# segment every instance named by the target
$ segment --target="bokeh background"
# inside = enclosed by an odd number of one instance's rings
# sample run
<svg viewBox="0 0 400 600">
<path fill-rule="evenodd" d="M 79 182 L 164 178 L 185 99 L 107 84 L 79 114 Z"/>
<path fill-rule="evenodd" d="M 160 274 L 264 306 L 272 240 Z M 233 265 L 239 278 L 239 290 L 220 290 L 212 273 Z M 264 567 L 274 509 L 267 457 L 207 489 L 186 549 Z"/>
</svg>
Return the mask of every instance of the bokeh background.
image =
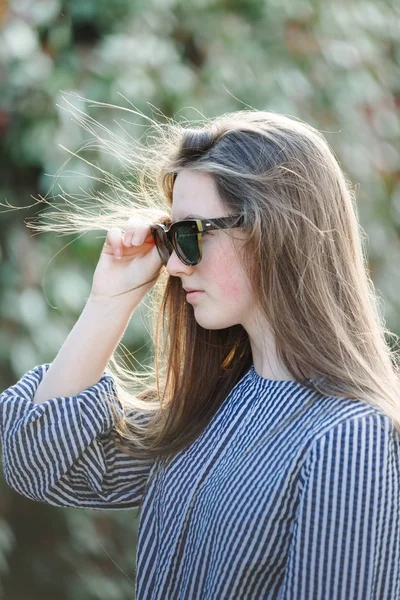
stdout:
<svg viewBox="0 0 400 600">
<path fill-rule="evenodd" d="M 90 169 L 83 161 L 67 153 L 63 147 L 74 151 L 90 137 L 63 107 L 63 92 L 73 92 L 101 103 L 129 107 L 131 102 L 148 116 L 153 105 L 168 117 L 197 119 L 247 107 L 277 111 L 306 120 L 325 134 L 349 180 L 356 186 L 358 217 L 368 237 L 366 247 L 371 275 L 377 289 L 388 329 L 400 335 L 400 7 L 394 0 L 355 1 L 289 0 L 24 0 L 0 1 L 0 248 L 1 322 L 0 345 L 0 390 L 7 388 L 33 366 L 53 360 L 83 308 L 105 234 L 61 237 L 53 233 L 34 235 L 23 221 L 39 211 L 34 199 L 49 193 L 58 169 L 70 159 L 59 185 L 72 196 L 90 188 Z M 9 600 L 133 600 L 138 515 L 135 511 L 90 511 L 46 506 L 18 495 L 0 480 L 0 596 Z M 151 361 L 151 346 L 139 306 L 122 341 L 138 361 Z M 95 118 L 120 136 L 121 128 L 116 121 L 130 118 L 116 109 L 97 106 Z M 118 163 L 91 147 L 90 159 L 118 174 Z M 89 105 L 82 104 L 79 110 L 90 111 Z"/>
</svg>

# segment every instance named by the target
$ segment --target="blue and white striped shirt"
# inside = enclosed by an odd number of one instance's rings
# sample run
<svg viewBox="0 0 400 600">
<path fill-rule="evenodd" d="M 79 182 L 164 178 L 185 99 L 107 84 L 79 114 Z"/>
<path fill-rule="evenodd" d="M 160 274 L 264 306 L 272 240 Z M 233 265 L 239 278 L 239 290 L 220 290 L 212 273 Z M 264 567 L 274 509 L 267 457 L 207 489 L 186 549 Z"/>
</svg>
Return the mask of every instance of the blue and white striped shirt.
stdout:
<svg viewBox="0 0 400 600">
<path fill-rule="evenodd" d="M 108 437 L 114 423 L 112 413 L 105 400 L 105 391 L 116 392 L 112 377 L 105 372 L 99 382 L 76 396 L 53 398 L 39 405 L 31 403 L 35 392 L 50 363 L 33 368 L 0 396 L 0 420 L 4 474 L 8 485 L 29 498 L 54 505 L 96 509 L 127 509 L 137 507 L 143 496 L 138 539 L 136 592 L 138 600 L 400 600 L 400 437 L 390 418 L 363 401 L 329 397 L 313 391 L 296 381 L 272 381 L 259 376 L 252 366 L 232 390 L 200 436 L 156 476 L 145 491 L 148 476 L 160 465 L 156 460 L 138 460 L 121 453 Z"/>
</svg>

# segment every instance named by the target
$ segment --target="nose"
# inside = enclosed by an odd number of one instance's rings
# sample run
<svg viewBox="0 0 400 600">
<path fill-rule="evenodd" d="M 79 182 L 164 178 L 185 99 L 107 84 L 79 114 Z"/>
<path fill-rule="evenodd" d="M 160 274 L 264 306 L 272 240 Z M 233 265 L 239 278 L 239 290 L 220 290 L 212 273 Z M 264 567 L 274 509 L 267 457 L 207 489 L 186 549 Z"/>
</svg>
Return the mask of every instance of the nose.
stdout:
<svg viewBox="0 0 400 600">
<path fill-rule="evenodd" d="M 180 273 L 185 273 L 185 274 L 193 272 L 194 266 L 190 265 L 187 265 L 181 261 L 175 251 L 174 249 L 170 256 L 166 265 L 166 269 L 170 276 L 179 276 Z"/>
</svg>

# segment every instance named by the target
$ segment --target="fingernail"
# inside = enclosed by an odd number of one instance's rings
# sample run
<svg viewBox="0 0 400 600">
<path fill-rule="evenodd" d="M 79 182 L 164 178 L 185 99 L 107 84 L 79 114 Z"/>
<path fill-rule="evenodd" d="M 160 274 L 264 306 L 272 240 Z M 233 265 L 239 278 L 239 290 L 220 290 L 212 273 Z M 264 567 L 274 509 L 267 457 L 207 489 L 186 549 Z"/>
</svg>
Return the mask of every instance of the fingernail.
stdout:
<svg viewBox="0 0 400 600">
<path fill-rule="evenodd" d="M 133 237 L 132 241 L 132 245 L 138 246 L 142 244 L 142 240 L 138 237 Z"/>
</svg>

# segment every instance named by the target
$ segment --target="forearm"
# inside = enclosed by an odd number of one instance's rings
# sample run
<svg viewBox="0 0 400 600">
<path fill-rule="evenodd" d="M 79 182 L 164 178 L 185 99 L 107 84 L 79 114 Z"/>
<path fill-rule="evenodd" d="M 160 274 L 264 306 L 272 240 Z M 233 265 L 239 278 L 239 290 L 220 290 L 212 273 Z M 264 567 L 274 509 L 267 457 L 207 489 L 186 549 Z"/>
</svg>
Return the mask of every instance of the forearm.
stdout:
<svg viewBox="0 0 400 600">
<path fill-rule="evenodd" d="M 119 298 L 103 299 L 89 298 L 79 318 L 38 387 L 32 402 L 40 404 L 51 398 L 63 396 L 72 396 L 93 385 L 99 381 L 116 347 L 120 341 L 128 325 L 134 309 L 140 302 L 143 295 L 139 294 L 136 304 L 129 303 Z"/>
</svg>

